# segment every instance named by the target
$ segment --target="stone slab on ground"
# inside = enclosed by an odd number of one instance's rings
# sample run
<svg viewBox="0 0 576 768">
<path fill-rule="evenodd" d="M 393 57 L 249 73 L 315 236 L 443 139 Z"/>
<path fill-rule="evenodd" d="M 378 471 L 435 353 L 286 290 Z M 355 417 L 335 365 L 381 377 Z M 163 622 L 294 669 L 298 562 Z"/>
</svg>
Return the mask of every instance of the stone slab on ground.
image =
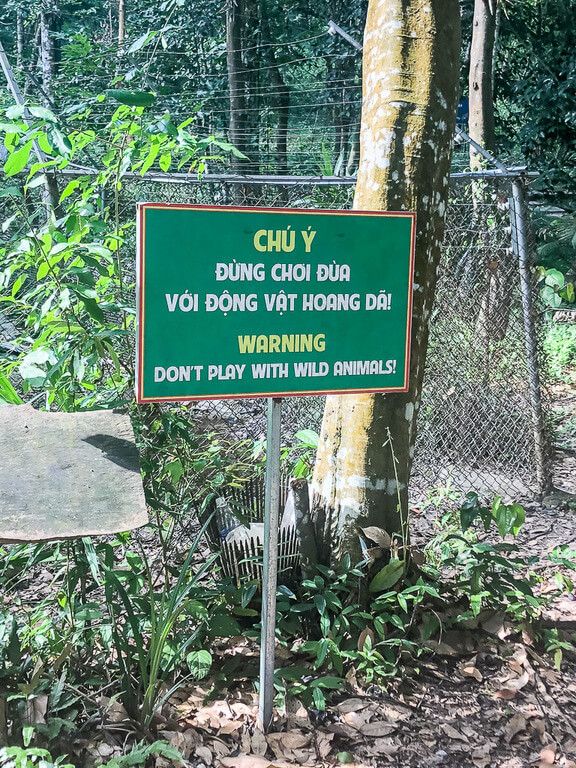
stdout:
<svg viewBox="0 0 576 768">
<path fill-rule="evenodd" d="M 115 533 L 145 525 L 148 519 L 134 436 L 129 416 L 111 411 L 98 411 L 75 413 L 39 412 L 29 405 L 1 407 L 0 415 L 0 542 L 29 542 Z"/>
</svg>

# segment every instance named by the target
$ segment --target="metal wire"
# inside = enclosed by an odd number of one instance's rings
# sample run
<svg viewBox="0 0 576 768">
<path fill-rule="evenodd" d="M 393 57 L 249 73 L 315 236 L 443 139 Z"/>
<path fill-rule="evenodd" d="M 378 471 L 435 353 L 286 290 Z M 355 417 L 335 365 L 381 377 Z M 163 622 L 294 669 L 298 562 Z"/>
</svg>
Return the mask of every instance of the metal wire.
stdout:
<svg viewBox="0 0 576 768">
<path fill-rule="evenodd" d="M 519 498 L 533 497 L 542 490 L 536 449 L 531 392 L 533 376 L 526 354 L 526 321 L 537 337 L 536 317 L 526 318 L 523 309 L 518 259 L 513 247 L 509 202 L 512 179 L 461 177 L 452 181 L 446 233 L 433 313 L 412 483 L 413 500 L 419 500 L 431 487 L 448 486 L 459 492 L 477 491 L 487 496 L 496 494 Z M 125 218 L 134 217 L 136 201 L 176 202 L 343 209 L 351 206 L 354 185 L 260 184 L 204 180 L 200 183 L 151 183 L 145 180 L 128 179 L 124 182 L 122 205 Z M 213 401 L 190 406 L 190 419 L 222 429 L 229 437 L 261 439 L 265 432 L 265 399 Z M 320 430 L 324 402 L 322 397 L 287 398 L 283 411 L 283 444 L 293 444 L 295 431 L 306 428 Z"/>
</svg>

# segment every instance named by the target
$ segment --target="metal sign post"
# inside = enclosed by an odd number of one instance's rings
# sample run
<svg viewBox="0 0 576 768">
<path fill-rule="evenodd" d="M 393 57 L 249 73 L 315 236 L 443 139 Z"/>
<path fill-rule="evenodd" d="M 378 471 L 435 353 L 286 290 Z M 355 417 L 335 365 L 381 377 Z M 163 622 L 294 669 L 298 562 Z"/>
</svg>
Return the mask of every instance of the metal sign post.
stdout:
<svg viewBox="0 0 576 768">
<path fill-rule="evenodd" d="M 281 430 L 281 398 L 269 398 L 268 402 L 267 423 L 266 468 L 263 555 L 261 630 L 260 668 L 259 681 L 259 726 L 266 734 L 272 722 L 274 691 L 276 606 L 278 562 L 278 542 L 280 491 L 280 452 Z"/>
</svg>

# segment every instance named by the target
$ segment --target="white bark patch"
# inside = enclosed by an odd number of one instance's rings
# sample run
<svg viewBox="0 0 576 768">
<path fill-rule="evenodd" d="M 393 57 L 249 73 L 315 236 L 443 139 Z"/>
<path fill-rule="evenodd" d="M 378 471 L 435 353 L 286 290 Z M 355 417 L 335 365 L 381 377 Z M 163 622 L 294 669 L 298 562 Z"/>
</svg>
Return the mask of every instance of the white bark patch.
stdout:
<svg viewBox="0 0 576 768">
<path fill-rule="evenodd" d="M 406 489 L 406 485 L 403 483 L 399 483 L 394 479 L 390 479 L 387 484 L 386 491 L 389 496 L 396 495 Z"/>
<path fill-rule="evenodd" d="M 340 528 L 350 517 L 357 517 L 362 511 L 362 506 L 357 499 L 351 497 L 347 497 L 340 500 L 340 506 L 338 511 L 339 523 Z"/>
<path fill-rule="evenodd" d="M 385 490 L 387 485 L 387 480 L 383 479 L 376 479 L 372 480 L 366 476 L 362 476 L 352 475 L 352 476 L 341 478 L 337 481 L 337 486 L 338 490 L 348 488 L 363 489 L 373 491 Z"/>
<path fill-rule="evenodd" d="M 405 418 L 409 423 L 412 421 L 414 414 L 414 404 L 412 403 L 407 403 L 405 410 Z"/>
</svg>

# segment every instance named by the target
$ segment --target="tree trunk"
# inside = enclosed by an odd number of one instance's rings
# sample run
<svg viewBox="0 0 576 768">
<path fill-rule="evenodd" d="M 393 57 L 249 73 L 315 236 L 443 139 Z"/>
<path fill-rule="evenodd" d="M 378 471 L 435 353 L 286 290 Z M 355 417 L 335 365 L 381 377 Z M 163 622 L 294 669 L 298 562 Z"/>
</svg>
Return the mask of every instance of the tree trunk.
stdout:
<svg viewBox="0 0 576 768">
<path fill-rule="evenodd" d="M 493 91 L 493 70 L 496 23 L 497 0 L 475 0 L 469 74 L 469 136 L 490 152 L 494 149 L 495 137 Z M 481 158 L 471 145 L 470 149 L 471 167 L 473 171 L 483 164 Z"/>
<path fill-rule="evenodd" d="M 428 321 L 433 303 L 448 194 L 451 147 L 456 112 L 459 64 L 460 20 L 458 0 L 370 0 L 364 39 L 363 101 L 360 163 L 354 208 L 364 210 L 409 210 L 417 213 L 415 277 L 409 393 L 404 394 L 331 396 L 327 399 L 313 481 L 313 514 L 322 561 L 337 561 L 347 552 L 359 558 L 358 526 L 379 526 L 391 534 L 406 535 L 408 490 L 428 338 Z"/>
<path fill-rule="evenodd" d="M 42 74 L 42 93 L 45 106 L 50 109 L 54 109 L 54 95 L 53 84 L 56 66 L 56 56 L 54 38 L 54 32 L 58 10 L 56 0 L 43 0 L 40 13 L 39 26 L 40 59 Z M 54 172 L 50 171 L 45 174 L 45 192 L 44 197 L 47 209 L 57 216 L 59 212 L 59 193 L 57 180 Z"/>
<path fill-rule="evenodd" d="M 273 39 L 270 31 L 269 20 L 273 10 L 268 4 L 264 4 L 262 11 L 261 24 L 266 54 L 267 69 L 269 73 L 271 84 L 271 94 L 274 98 L 277 115 L 277 122 L 275 142 L 276 166 L 276 174 L 285 175 L 289 174 L 288 163 L 288 134 L 290 103 L 290 90 L 283 77 L 273 44 Z M 285 200 L 285 191 L 282 196 Z"/>
<path fill-rule="evenodd" d="M 227 67 L 229 91 L 230 114 L 229 121 L 229 140 L 241 152 L 245 151 L 246 128 L 246 112 L 245 75 L 243 71 L 242 52 L 242 9 L 241 0 L 227 0 L 226 9 L 226 27 Z M 242 172 L 243 161 L 239 158 L 232 158 L 234 172 Z"/>
<path fill-rule="evenodd" d="M 46 106 L 50 107 L 53 103 L 53 83 L 55 71 L 55 50 L 53 33 L 53 29 L 55 21 L 56 9 L 52 0 L 44 0 L 40 13 L 40 55 L 42 75 L 42 88 L 45 98 Z"/>
<path fill-rule="evenodd" d="M 273 92 L 276 98 L 276 110 L 278 115 L 276 137 L 276 162 L 277 172 L 280 176 L 289 174 L 288 161 L 288 133 L 290 98 L 290 93 L 274 57 L 274 65 L 271 67 L 270 72 L 273 88 Z"/>
<path fill-rule="evenodd" d="M 476 228 L 480 233 L 478 247 L 471 252 L 471 257 L 480 262 L 483 268 L 482 285 L 474 287 L 480 300 L 476 329 L 479 344 L 486 350 L 486 376 L 490 365 L 490 342 L 504 339 L 507 331 L 510 309 L 509 303 L 510 281 L 514 273 L 506 267 L 507 252 L 495 253 L 489 234 L 486 219 L 486 206 L 493 203 L 484 181 L 473 183 L 472 194 Z M 490 152 L 494 152 L 495 140 L 494 97 L 494 70 L 496 38 L 498 29 L 498 0 L 475 0 L 469 72 L 469 136 Z M 470 170 L 479 170 L 488 164 L 470 145 Z"/>
<path fill-rule="evenodd" d="M 296 532 L 301 561 L 301 569 L 303 578 L 312 578 L 314 574 L 314 567 L 317 563 L 317 555 L 313 523 L 310 516 L 310 505 L 308 481 L 304 479 L 291 479 L 290 485 L 294 507 Z"/>
<path fill-rule="evenodd" d="M 126 11 L 125 0 L 118 0 L 118 48 L 121 49 L 124 43 L 125 35 L 125 29 Z"/>
<path fill-rule="evenodd" d="M 24 25 L 21 7 L 17 7 L 16 28 L 16 65 L 18 70 L 22 70 L 24 62 Z"/>
<path fill-rule="evenodd" d="M 241 5 L 242 26 L 241 26 L 243 78 L 245 98 L 244 104 L 245 110 L 245 126 L 244 147 L 243 151 L 249 159 L 245 162 L 245 172 L 257 175 L 260 171 L 260 140 L 259 142 L 261 95 L 261 68 L 263 63 L 260 49 L 262 30 L 262 17 L 266 11 L 260 0 L 242 0 Z"/>
</svg>

